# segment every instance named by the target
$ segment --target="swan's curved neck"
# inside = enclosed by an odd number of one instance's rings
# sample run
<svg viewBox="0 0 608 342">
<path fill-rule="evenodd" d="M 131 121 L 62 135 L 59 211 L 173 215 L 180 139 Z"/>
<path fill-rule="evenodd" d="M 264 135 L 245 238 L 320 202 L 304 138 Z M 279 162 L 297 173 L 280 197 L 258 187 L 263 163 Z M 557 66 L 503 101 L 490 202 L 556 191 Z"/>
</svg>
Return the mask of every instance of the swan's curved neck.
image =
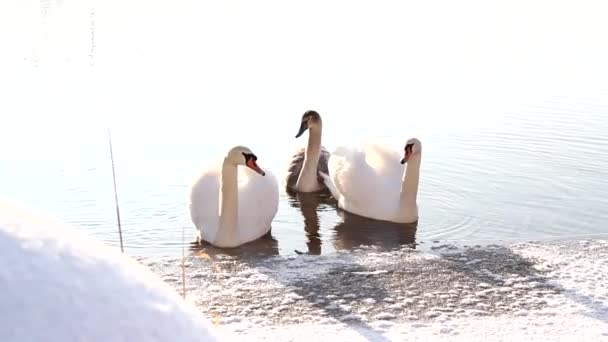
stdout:
<svg viewBox="0 0 608 342">
<path fill-rule="evenodd" d="M 416 154 L 411 156 L 408 161 L 404 173 L 402 183 L 402 187 L 400 195 L 400 211 L 399 213 L 401 221 L 408 222 L 416 221 L 418 217 L 417 206 L 417 196 L 419 183 L 419 179 L 421 160 L 421 153 Z"/>
<path fill-rule="evenodd" d="M 317 126 L 311 127 L 309 129 L 308 143 L 305 151 L 305 155 L 302 168 L 296 183 L 296 189 L 303 191 L 315 191 L 319 189 L 318 176 L 317 172 L 321 151 L 321 146 L 322 126 L 320 122 Z"/>
<path fill-rule="evenodd" d="M 238 209 L 238 184 L 237 180 L 238 176 L 238 167 L 225 159 L 222 166 L 222 172 L 220 181 L 219 208 L 219 225 L 214 244 L 220 247 L 226 247 L 236 240 L 237 231 Z"/>
</svg>

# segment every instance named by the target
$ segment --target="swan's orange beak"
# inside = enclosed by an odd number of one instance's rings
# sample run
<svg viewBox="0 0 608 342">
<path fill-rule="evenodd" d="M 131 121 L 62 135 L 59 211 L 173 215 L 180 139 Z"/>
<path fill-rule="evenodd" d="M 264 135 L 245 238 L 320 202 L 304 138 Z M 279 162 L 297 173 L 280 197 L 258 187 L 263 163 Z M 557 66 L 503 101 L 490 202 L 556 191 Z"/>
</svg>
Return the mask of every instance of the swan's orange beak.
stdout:
<svg viewBox="0 0 608 342">
<path fill-rule="evenodd" d="M 250 158 L 246 163 L 247 167 L 248 167 L 252 169 L 258 173 L 263 176 L 265 176 L 265 172 L 259 167 L 254 159 L 255 158 Z"/>
</svg>

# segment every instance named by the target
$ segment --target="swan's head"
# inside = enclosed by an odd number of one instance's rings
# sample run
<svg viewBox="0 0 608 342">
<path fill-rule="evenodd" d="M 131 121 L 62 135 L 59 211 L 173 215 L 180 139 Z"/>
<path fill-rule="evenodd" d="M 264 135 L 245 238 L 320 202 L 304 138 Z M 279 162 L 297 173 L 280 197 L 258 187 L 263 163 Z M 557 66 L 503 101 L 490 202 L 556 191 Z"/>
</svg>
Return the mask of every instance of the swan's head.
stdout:
<svg viewBox="0 0 608 342">
<path fill-rule="evenodd" d="M 307 129 L 314 129 L 320 127 L 321 123 L 321 119 L 320 115 L 316 111 L 310 110 L 305 112 L 302 116 L 301 120 L 301 124 L 298 132 L 296 136 L 296 138 L 300 137 Z"/>
<path fill-rule="evenodd" d="M 414 138 L 410 138 L 406 143 L 404 150 L 404 157 L 401 161 L 401 164 L 405 164 L 411 157 L 412 155 L 419 154 L 421 151 L 421 143 L 418 139 Z"/>
<path fill-rule="evenodd" d="M 229 151 L 225 159 L 235 165 L 244 165 L 255 171 L 261 175 L 265 177 L 265 173 L 257 164 L 257 156 L 248 148 L 244 146 L 236 146 Z"/>
</svg>

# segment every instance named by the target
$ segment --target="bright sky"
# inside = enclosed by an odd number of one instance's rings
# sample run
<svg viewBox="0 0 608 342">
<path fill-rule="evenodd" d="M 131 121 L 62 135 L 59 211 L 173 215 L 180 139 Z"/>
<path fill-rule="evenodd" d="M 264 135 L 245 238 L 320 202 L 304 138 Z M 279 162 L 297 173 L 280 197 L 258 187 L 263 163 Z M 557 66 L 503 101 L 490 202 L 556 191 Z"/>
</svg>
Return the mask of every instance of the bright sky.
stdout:
<svg viewBox="0 0 608 342">
<path fill-rule="evenodd" d="M 0 111 L 5 125 L 36 122 L 40 127 L 74 125 L 120 125 L 132 127 L 176 125 L 228 127 L 238 121 L 242 127 L 268 122 L 293 127 L 293 117 L 310 108 L 333 114 L 323 118 L 334 124 L 356 117 L 398 116 L 415 118 L 438 112 L 455 120 L 498 106 L 508 106 L 516 99 L 541 99 L 546 96 L 608 89 L 607 1 L 403 1 L 296 1 L 110 0 L 3 0 L 0 6 L 0 41 L 4 49 L 0 57 Z M 217 121 L 203 120 L 216 114 Z"/>
</svg>

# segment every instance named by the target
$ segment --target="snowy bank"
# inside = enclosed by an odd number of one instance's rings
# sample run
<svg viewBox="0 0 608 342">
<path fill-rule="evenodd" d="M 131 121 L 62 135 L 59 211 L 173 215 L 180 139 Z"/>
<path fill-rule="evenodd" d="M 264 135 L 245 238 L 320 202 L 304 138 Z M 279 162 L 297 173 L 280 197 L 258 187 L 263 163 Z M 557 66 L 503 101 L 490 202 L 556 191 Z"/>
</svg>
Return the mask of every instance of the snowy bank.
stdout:
<svg viewBox="0 0 608 342">
<path fill-rule="evenodd" d="M 578 341 L 608 341 L 608 241 L 529 243 L 467 247 L 448 245 L 436 245 L 431 254 L 406 248 L 389 252 L 369 248 L 350 253 L 322 256 L 300 256 L 250 258 L 221 255 L 191 257 L 187 265 L 187 280 L 188 298 L 194 301 L 206 316 L 217 321 L 222 335 L 226 338 L 237 340 L 310 341 L 410 341 L 436 339 L 451 341 L 559 341 L 572 339 Z M 140 259 L 169 283 L 181 290 L 179 259 Z"/>
<path fill-rule="evenodd" d="M 373 247 L 323 256 L 299 255 L 295 256 L 206 254 L 194 249 L 187 261 L 187 302 L 183 301 L 174 289 L 181 291 L 181 261 L 176 258 L 136 258 L 157 275 L 118 251 L 47 217 L 22 210 L 0 199 L 0 276 L 2 312 L 0 324 L 0 341 L 210 341 L 216 335 L 220 340 L 273 341 L 445 341 L 608 341 L 608 241 L 604 240 L 477 246 L 434 245 L 428 252 L 406 248 L 386 252 Z M 218 326 L 210 327 L 208 320 L 213 320 Z"/>
<path fill-rule="evenodd" d="M 0 198 L 0 303 L 2 312 L 0 316 L 0 341 L 59 341 L 63 342 L 90 341 L 131 342 L 215 341 L 211 327 L 194 306 L 188 304 L 170 287 L 150 271 L 115 248 L 111 248 L 83 234 L 48 217 L 22 209 Z"/>
</svg>

